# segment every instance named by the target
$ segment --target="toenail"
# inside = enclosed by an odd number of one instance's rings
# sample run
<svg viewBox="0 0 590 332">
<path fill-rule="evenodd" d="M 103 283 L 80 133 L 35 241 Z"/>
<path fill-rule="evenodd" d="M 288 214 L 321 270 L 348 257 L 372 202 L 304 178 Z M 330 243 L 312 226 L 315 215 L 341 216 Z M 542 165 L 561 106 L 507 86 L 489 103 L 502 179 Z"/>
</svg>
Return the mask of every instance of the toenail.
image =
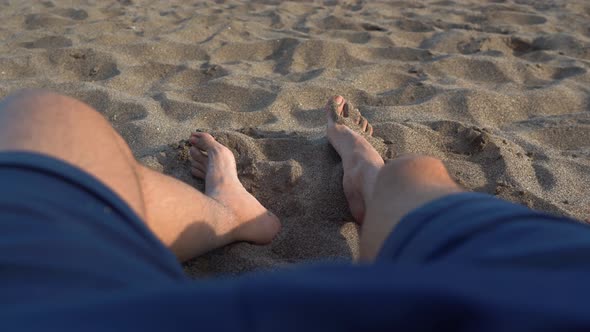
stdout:
<svg viewBox="0 0 590 332">
<path fill-rule="evenodd" d="M 344 99 L 342 96 L 337 95 L 337 96 L 334 97 L 334 102 L 339 106 L 343 103 Z"/>
</svg>

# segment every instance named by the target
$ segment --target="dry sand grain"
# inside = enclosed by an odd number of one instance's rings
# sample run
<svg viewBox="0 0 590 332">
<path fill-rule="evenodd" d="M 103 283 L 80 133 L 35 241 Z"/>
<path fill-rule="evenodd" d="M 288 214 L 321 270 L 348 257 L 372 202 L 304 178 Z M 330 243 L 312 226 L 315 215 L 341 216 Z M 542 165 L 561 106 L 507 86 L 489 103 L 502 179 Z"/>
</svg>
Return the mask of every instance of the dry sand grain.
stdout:
<svg viewBox="0 0 590 332">
<path fill-rule="evenodd" d="M 203 183 L 189 176 L 185 141 L 192 129 L 210 131 L 236 154 L 243 184 L 282 219 L 283 229 L 272 245 L 261 247 L 243 243 L 228 246 L 192 261 L 185 268 L 193 276 L 240 272 L 317 259 L 349 259 L 358 254 L 358 233 L 346 207 L 340 181 L 342 171 L 339 159 L 325 137 L 325 118 L 321 109 L 329 95 L 341 94 L 352 101 L 374 125 L 375 135 L 384 145 L 383 154 L 387 159 L 403 153 L 424 153 L 443 158 L 455 178 L 467 188 L 496 195 L 538 209 L 581 219 L 590 217 L 590 9 L 586 0 L 404 1 L 190 1 L 36 1 L 0 0 L 0 97 L 23 87 L 46 87 L 77 97 L 101 111 L 128 142 L 137 158 L 145 164 L 201 188 Z"/>
</svg>

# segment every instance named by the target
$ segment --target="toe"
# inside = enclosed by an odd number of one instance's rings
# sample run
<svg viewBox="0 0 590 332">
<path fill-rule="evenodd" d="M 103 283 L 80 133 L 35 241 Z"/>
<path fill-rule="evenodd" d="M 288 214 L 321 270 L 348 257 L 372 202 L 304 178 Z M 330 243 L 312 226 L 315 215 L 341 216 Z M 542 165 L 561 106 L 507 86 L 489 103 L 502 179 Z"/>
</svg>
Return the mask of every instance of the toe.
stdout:
<svg viewBox="0 0 590 332">
<path fill-rule="evenodd" d="M 343 106 L 342 116 L 347 117 L 351 116 L 350 115 L 350 111 L 351 105 L 349 102 L 345 102 Z"/>
<path fill-rule="evenodd" d="M 190 148 L 189 152 L 192 159 L 193 160 L 200 163 L 205 164 L 208 162 L 208 157 L 199 149 L 193 146 L 193 147 Z"/>
<path fill-rule="evenodd" d="M 206 173 L 207 165 L 199 162 L 193 161 L 191 161 L 191 167 L 194 168 L 198 169 L 202 171 L 204 172 L 202 173 Z"/>
<path fill-rule="evenodd" d="M 361 122 L 362 117 L 360 112 L 358 108 L 355 108 L 352 104 L 348 102 L 347 105 L 348 112 L 348 116 L 353 123 L 358 124 Z"/>
<path fill-rule="evenodd" d="M 205 172 L 197 168 L 193 167 L 191 167 L 191 174 L 196 177 L 200 179 L 205 179 Z"/>
<path fill-rule="evenodd" d="M 359 124 L 360 128 L 364 133 L 367 129 L 368 124 L 369 124 L 367 119 L 366 118 L 361 116 Z"/>
<path fill-rule="evenodd" d="M 370 123 L 367 125 L 366 132 L 369 136 L 371 136 L 373 135 L 373 127 Z"/>
<path fill-rule="evenodd" d="M 337 95 L 329 99 L 327 104 L 325 108 L 329 121 L 332 120 L 331 121 L 335 122 L 343 115 L 343 111 L 345 103 L 345 99 L 341 96 Z"/>
<path fill-rule="evenodd" d="M 210 134 L 201 132 L 197 132 L 192 135 L 190 141 L 193 146 L 201 150 L 206 151 L 207 151 L 212 148 L 217 146 L 219 144 Z"/>
</svg>

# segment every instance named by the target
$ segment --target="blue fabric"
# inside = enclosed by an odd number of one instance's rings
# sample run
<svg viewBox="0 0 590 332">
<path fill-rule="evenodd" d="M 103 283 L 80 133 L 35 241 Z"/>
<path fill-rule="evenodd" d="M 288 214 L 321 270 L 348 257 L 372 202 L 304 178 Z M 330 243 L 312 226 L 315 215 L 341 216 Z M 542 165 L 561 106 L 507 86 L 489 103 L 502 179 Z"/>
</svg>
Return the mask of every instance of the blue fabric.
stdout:
<svg viewBox="0 0 590 332">
<path fill-rule="evenodd" d="M 430 203 L 408 214 L 389 237 L 375 264 L 350 264 L 304 266 L 293 270 L 245 276 L 237 279 L 189 281 L 172 255 L 150 232 L 128 206 L 110 190 L 89 175 L 55 159 L 27 153 L 0 153 L 0 331 L 32 330 L 117 330 L 168 331 L 173 330 L 316 331 L 432 331 L 588 330 L 590 323 L 588 310 L 590 267 L 590 227 L 568 219 L 551 216 L 480 194 L 469 193 L 452 195 Z"/>
</svg>

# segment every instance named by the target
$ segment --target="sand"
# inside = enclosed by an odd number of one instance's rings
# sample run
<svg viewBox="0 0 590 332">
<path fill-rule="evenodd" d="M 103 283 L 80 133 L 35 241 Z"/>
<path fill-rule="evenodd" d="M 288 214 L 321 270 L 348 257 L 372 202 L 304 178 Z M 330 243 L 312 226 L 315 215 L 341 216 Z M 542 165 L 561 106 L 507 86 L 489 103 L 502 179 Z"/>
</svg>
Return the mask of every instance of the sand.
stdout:
<svg viewBox="0 0 590 332">
<path fill-rule="evenodd" d="M 186 272 L 195 277 L 240 273 L 320 260 L 349 260 L 358 255 L 358 229 L 350 215 L 342 192 L 340 159 L 325 138 L 325 120 L 322 108 L 329 96 L 340 93 L 353 102 L 371 122 L 385 159 L 406 153 L 424 153 L 443 159 L 458 182 L 470 190 L 489 193 L 536 209 L 583 220 L 590 216 L 590 4 L 586 0 L 406 1 L 202 1 L 36 1 L 0 0 L 0 97 L 25 87 L 46 87 L 82 99 L 104 114 L 129 144 L 140 162 L 202 189 L 203 183 L 189 175 L 185 141 L 192 130 L 210 131 L 235 152 L 243 185 L 282 220 L 283 229 L 271 245 L 259 246 L 243 243 L 227 246 L 187 263 Z"/>
</svg>

